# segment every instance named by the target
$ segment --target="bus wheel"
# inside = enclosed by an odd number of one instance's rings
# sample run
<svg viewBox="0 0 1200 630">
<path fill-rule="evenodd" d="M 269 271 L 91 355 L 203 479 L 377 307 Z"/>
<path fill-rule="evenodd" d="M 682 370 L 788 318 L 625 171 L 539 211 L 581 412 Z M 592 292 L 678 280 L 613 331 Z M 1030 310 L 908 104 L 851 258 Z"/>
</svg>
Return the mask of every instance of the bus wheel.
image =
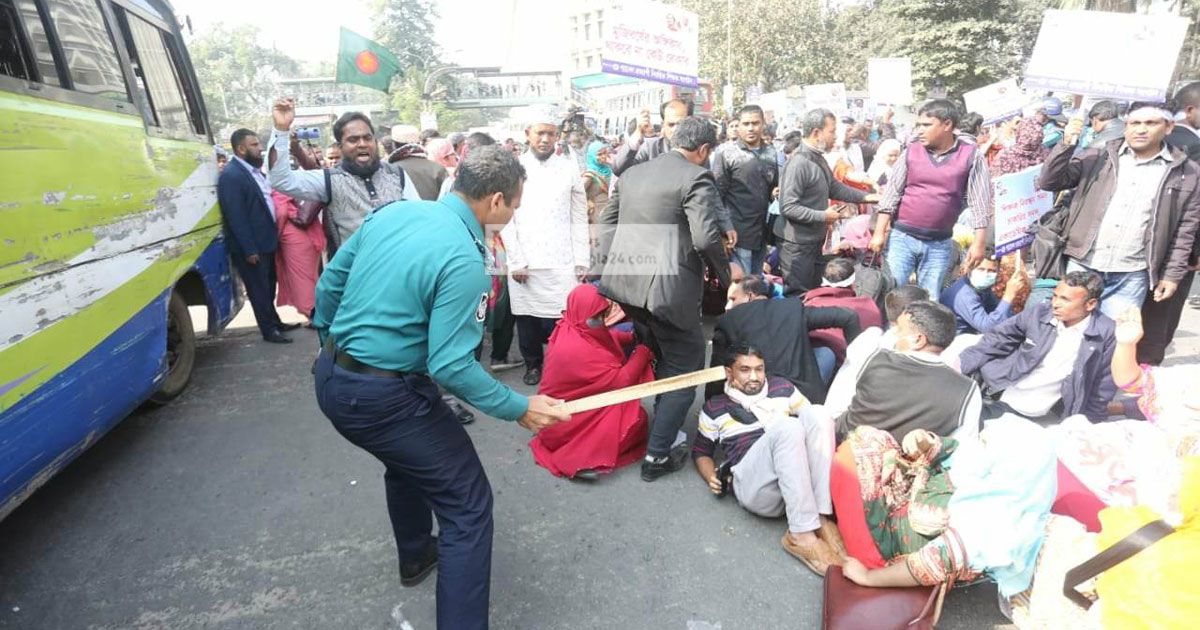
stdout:
<svg viewBox="0 0 1200 630">
<path fill-rule="evenodd" d="M 172 292 L 168 306 L 166 352 L 167 372 L 160 387 L 150 398 L 148 402 L 153 405 L 164 405 L 180 395 L 186 388 L 190 380 L 194 366 L 196 351 L 196 341 L 191 319 L 186 302 L 177 290 Z"/>
</svg>

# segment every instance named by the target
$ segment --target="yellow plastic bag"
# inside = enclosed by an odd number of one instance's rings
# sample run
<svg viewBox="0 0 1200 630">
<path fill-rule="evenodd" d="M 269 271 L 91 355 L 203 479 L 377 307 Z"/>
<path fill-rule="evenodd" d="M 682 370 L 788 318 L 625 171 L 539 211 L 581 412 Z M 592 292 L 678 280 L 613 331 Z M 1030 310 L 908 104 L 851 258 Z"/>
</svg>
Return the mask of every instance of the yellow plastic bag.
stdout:
<svg viewBox="0 0 1200 630">
<path fill-rule="evenodd" d="M 1190 630 L 1200 626 L 1200 597 L 1196 591 L 1197 570 L 1200 566 L 1200 457 L 1190 457 L 1182 461 L 1182 481 L 1179 498 L 1183 522 L 1175 532 L 1099 576 L 1097 583 L 1103 627 L 1111 630 L 1166 629 Z M 1105 549 L 1147 523 L 1160 518 L 1153 510 L 1142 506 L 1129 508 L 1107 508 L 1099 513 L 1102 529 L 1097 541 L 1098 549 Z"/>
</svg>

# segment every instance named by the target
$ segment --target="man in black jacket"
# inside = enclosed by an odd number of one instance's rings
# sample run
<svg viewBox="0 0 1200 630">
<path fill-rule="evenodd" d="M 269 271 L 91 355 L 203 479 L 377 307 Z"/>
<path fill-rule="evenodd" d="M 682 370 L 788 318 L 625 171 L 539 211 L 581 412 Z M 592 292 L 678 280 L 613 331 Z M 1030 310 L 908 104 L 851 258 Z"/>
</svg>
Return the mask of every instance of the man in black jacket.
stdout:
<svg viewBox="0 0 1200 630">
<path fill-rule="evenodd" d="M 803 121 L 804 141 L 786 164 L 780 180 L 780 216 L 775 220 L 774 233 L 780 244 L 780 264 L 789 293 L 803 292 L 820 286 L 822 266 L 820 257 L 828 225 L 839 218 L 838 211 L 829 208 L 830 198 L 850 203 L 875 203 L 880 197 L 847 186 L 836 180 L 823 154 L 832 149 L 836 140 L 837 120 L 833 113 L 825 109 L 813 109 L 806 114 Z"/>
<path fill-rule="evenodd" d="M 721 203 L 713 175 L 705 166 L 716 139 L 715 128 L 699 118 L 689 117 L 680 122 L 674 133 L 673 149 L 662 157 L 630 169 L 621 176 L 597 222 L 601 270 L 600 291 L 619 304 L 635 322 L 637 330 L 657 356 L 655 376 L 660 379 L 702 369 L 706 349 L 699 318 L 706 262 L 724 287 L 730 285 L 730 267 L 719 224 Z M 672 448 L 696 394 L 693 388 L 660 395 L 656 401 L 646 459 L 642 467 L 642 478 L 650 482 L 685 465 L 689 450 L 685 444 Z"/>
<path fill-rule="evenodd" d="M 733 348 L 747 343 L 764 350 L 769 375 L 788 379 L 813 403 L 823 403 L 835 368 L 833 352 L 827 348 L 814 348 L 808 338 L 811 329 L 841 328 L 848 344 L 861 333 L 861 327 L 855 311 L 839 307 L 806 307 L 800 298 L 769 299 L 772 293 L 770 285 L 759 276 L 746 276 L 744 280 L 730 289 L 731 308 L 718 320 L 714 331 L 711 366 L 726 365 Z M 710 386 L 706 393 L 713 395 L 722 391 L 720 382 Z M 826 356 L 819 358 L 818 352 Z"/>
</svg>

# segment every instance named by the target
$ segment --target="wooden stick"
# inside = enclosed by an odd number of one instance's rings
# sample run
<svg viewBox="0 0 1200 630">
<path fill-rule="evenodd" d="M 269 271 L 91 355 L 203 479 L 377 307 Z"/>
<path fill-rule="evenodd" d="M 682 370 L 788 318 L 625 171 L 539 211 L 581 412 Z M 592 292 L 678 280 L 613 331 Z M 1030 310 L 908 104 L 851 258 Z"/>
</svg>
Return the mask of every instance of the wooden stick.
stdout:
<svg viewBox="0 0 1200 630">
<path fill-rule="evenodd" d="M 698 371 L 606 392 L 563 403 L 561 408 L 566 412 L 571 414 L 584 412 L 682 389 L 694 387 L 714 381 L 726 379 L 724 367 L 718 366 Z"/>
</svg>

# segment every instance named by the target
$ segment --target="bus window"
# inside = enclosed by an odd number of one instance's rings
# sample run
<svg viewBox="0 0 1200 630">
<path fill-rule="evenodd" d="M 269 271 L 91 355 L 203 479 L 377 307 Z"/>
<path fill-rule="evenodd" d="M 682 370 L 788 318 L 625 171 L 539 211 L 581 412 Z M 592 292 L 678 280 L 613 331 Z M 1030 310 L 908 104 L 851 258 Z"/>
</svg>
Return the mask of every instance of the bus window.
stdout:
<svg viewBox="0 0 1200 630">
<path fill-rule="evenodd" d="M 55 30 L 64 52 L 74 89 L 81 92 L 103 96 L 120 101 L 129 101 L 116 49 L 96 0 L 46 0 Z"/>
<path fill-rule="evenodd" d="M 61 86 L 61 82 L 55 62 L 52 49 L 46 31 L 44 23 L 33 0 L 17 0 L 16 5 L 20 13 L 22 21 L 30 39 L 30 43 L 33 49 L 33 55 L 42 83 L 53 86 Z"/>
<path fill-rule="evenodd" d="M 11 0 L 0 0 L 0 74 L 24 80 L 29 80 L 33 78 L 31 56 L 27 50 L 24 36 L 16 8 Z"/>
<path fill-rule="evenodd" d="M 174 62 L 177 57 L 167 47 L 166 38 L 171 36 L 140 18 L 118 9 L 123 15 L 127 30 L 126 41 L 132 43 L 129 52 L 136 74 L 144 83 L 154 124 L 167 130 L 178 132 L 203 134 L 203 127 L 195 124 L 196 119 L 194 100 L 187 97 L 178 67 Z"/>
</svg>

